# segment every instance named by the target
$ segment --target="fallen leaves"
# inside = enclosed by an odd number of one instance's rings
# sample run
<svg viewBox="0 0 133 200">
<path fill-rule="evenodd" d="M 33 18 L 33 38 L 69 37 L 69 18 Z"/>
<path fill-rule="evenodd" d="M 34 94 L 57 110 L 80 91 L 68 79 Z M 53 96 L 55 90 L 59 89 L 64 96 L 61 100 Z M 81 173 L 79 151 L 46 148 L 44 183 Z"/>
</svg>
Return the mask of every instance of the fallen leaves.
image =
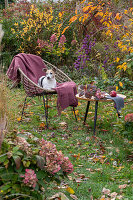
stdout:
<svg viewBox="0 0 133 200">
<path fill-rule="evenodd" d="M 102 200 L 112 200 L 119 199 L 123 199 L 123 196 L 122 195 L 117 193 L 118 192 L 113 192 L 111 193 L 110 189 L 108 189 L 104 187 L 102 191 L 103 194 L 101 198 L 99 199 Z M 127 184 L 122 184 L 124 185 L 119 185 L 119 189 L 125 189 L 127 186 Z"/>
<path fill-rule="evenodd" d="M 51 197 L 47 199 L 50 200 L 69 200 L 65 194 L 61 192 L 60 192 L 58 193 L 57 193 Z"/>
<path fill-rule="evenodd" d="M 67 186 L 66 189 L 66 191 L 70 193 L 70 194 L 74 194 L 75 193 L 73 189 L 71 187 Z"/>
<path fill-rule="evenodd" d="M 68 124 L 64 121 L 63 121 L 59 123 L 59 127 L 64 130 L 66 130 L 68 128 Z"/>
<path fill-rule="evenodd" d="M 46 129 L 46 126 L 44 122 L 41 122 L 39 126 L 39 129 L 43 130 L 41 129 Z"/>
<path fill-rule="evenodd" d="M 122 184 L 124 185 L 119 185 L 119 189 L 125 189 L 127 186 L 127 184 Z"/>
<path fill-rule="evenodd" d="M 19 118 L 18 116 L 17 121 L 20 122 L 22 118 L 20 116 Z"/>
<path fill-rule="evenodd" d="M 69 199 L 64 193 L 60 192 L 58 193 L 57 193 L 51 197 L 47 199 L 50 200 L 69 200 Z M 70 197 L 75 200 L 78 200 L 77 196 L 73 194 L 70 194 Z"/>
<path fill-rule="evenodd" d="M 105 188 L 103 188 L 102 193 L 104 194 L 108 194 L 106 195 L 110 194 L 110 190 Z"/>
<path fill-rule="evenodd" d="M 72 194 L 70 194 L 70 197 L 75 200 L 78 200 L 77 196 Z"/>
</svg>

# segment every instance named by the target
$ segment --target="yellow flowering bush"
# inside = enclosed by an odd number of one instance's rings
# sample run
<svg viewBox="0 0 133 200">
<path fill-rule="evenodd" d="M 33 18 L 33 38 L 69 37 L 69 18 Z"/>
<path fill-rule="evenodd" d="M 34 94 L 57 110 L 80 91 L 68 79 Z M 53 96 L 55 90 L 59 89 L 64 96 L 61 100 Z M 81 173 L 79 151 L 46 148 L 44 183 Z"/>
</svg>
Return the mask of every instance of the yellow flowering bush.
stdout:
<svg viewBox="0 0 133 200">
<path fill-rule="evenodd" d="M 12 32 L 15 36 L 18 43 L 20 44 L 19 49 L 20 52 L 30 53 L 37 54 L 41 54 L 38 47 L 37 46 L 37 40 L 40 35 L 40 37 L 45 37 L 42 35 L 46 35 L 47 37 L 49 29 L 52 27 L 53 13 L 52 7 L 47 8 L 46 6 L 43 11 L 39 10 L 36 5 L 31 5 L 29 14 L 25 14 L 27 15 L 19 21 L 15 23 L 13 28 L 11 30 Z"/>
</svg>

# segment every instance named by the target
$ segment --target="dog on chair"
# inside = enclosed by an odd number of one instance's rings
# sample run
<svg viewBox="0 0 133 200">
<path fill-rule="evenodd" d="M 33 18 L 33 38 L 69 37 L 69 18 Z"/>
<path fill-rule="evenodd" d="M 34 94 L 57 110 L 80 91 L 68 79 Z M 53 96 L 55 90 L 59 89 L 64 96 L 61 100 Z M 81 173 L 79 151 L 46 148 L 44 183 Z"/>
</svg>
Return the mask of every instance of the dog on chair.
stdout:
<svg viewBox="0 0 133 200">
<path fill-rule="evenodd" d="M 55 69 L 51 69 L 49 70 L 45 68 L 42 70 L 47 73 L 46 74 L 45 76 L 41 76 L 38 81 L 38 85 L 44 89 L 49 90 L 50 90 L 56 87 L 56 83 L 55 74 L 56 70 Z"/>
</svg>

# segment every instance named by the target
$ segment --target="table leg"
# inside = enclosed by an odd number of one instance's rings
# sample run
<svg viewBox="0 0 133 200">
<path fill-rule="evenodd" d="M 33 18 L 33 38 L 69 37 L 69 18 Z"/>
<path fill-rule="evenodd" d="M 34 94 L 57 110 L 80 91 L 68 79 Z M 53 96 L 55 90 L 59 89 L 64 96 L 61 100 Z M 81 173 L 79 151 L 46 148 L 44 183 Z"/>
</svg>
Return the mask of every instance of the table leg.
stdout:
<svg viewBox="0 0 133 200">
<path fill-rule="evenodd" d="M 121 118 L 121 116 L 119 112 L 118 113 L 118 117 Z"/>
<path fill-rule="evenodd" d="M 88 101 L 86 111 L 84 119 L 84 124 L 85 124 L 88 112 L 90 103 L 90 101 Z"/>
<path fill-rule="evenodd" d="M 98 105 L 98 101 L 96 101 L 95 104 L 95 110 L 94 123 L 94 131 L 93 132 L 95 137 L 96 122 L 97 120 L 97 115 Z"/>
</svg>

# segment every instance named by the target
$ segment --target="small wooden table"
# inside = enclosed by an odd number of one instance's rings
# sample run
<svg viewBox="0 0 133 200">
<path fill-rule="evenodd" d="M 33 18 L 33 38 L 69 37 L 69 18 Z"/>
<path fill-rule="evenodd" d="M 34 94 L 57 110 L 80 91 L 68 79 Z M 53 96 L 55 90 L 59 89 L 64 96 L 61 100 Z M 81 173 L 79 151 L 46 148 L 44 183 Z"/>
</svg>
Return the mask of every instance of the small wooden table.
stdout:
<svg viewBox="0 0 133 200">
<path fill-rule="evenodd" d="M 87 101 L 87 105 L 84 119 L 84 124 L 85 124 L 89 108 L 90 104 L 91 101 L 95 102 L 95 110 L 94 123 L 94 127 L 93 132 L 95 136 L 96 125 L 97 117 L 98 103 L 99 102 L 109 102 L 114 101 L 112 99 L 108 99 L 104 98 L 105 99 L 100 99 L 98 100 L 93 97 L 91 98 L 87 98 L 84 96 L 79 97 L 79 93 L 78 95 L 77 93 L 76 98 L 80 100 L 84 100 Z M 117 96 L 119 96 L 123 98 L 124 100 L 126 97 L 126 96 L 121 94 L 117 94 Z M 118 112 L 118 117 L 120 117 L 120 115 Z"/>
</svg>

